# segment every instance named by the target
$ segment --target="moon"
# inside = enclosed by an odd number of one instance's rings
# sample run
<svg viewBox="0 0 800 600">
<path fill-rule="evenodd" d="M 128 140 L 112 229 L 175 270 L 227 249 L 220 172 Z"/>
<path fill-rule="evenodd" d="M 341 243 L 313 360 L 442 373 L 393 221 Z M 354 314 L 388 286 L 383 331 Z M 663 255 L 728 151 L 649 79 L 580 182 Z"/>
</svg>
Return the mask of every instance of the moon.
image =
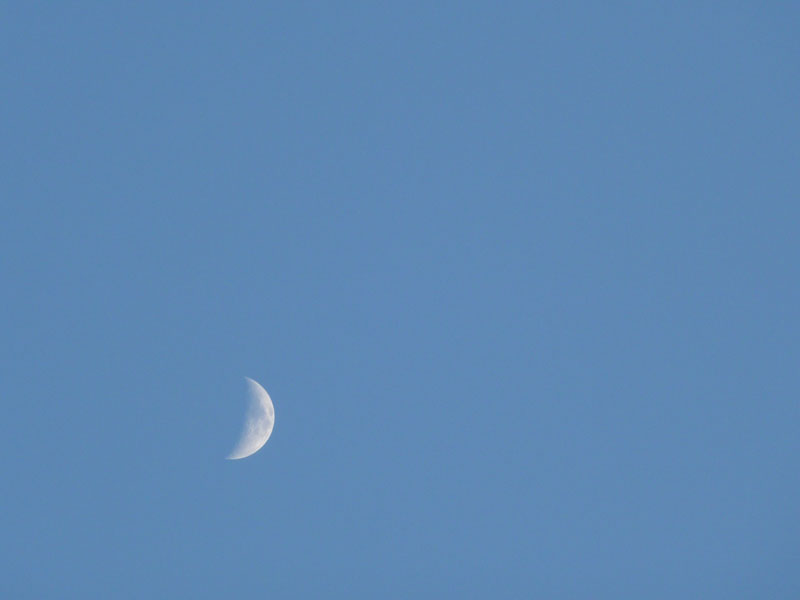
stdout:
<svg viewBox="0 0 800 600">
<path fill-rule="evenodd" d="M 245 458 L 257 452 L 268 440 L 272 432 L 274 424 L 274 407 L 269 395 L 261 385 L 252 379 L 245 377 L 248 384 L 249 396 L 249 406 L 242 431 L 238 442 L 234 449 L 226 458 L 230 460 Z"/>
</svg>

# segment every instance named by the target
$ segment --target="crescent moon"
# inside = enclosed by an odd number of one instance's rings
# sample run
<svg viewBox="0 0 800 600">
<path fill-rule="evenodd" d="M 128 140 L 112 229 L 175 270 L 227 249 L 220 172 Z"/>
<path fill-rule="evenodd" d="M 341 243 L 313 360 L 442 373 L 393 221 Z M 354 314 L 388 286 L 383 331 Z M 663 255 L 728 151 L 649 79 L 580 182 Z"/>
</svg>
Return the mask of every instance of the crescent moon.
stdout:
<svg viewBox="0 0 800 600">
<path fill-rule="evenodd" d="M 274 424 L 274 407 L 269 395 L 263 387 L 255 381 L 246 377 L 248 385 L 250 401 L 244 425 L 238 442 L 234 449 L 227 457 L 230 460 L 245 458 L 257 452 L 268 440 L 272 432 Z"/>
</svg>

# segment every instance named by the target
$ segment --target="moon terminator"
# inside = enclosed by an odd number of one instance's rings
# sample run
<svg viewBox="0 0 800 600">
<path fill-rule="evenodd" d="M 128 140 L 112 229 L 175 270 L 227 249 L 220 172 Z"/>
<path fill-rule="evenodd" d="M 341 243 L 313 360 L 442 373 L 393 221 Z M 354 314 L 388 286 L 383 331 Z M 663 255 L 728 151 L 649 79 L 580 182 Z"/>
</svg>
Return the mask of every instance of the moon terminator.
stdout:
<svg viewBox="0 0 800 600">
<path fill-rule="evenodd" d="M 245 458 L 257 452 L 268 441 L 274 426 L 274 407 L 270 397 L 264 388 L 259 383 L 245 376 L 248 385 L 250 401 L 244 425 L 238 442 L 234 449 L 226 458 L 230 460 Z"/>
</svg>

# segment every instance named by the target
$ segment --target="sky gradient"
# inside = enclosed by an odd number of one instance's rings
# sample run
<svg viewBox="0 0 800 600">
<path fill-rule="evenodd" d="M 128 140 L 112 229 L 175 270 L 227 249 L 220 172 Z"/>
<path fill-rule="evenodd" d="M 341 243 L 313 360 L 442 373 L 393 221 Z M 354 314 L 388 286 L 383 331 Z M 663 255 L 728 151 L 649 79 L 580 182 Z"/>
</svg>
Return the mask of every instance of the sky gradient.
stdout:
<svg viewBox="0 0 800 600">
<path fill-rule="evenodd" d="M 6 2 L 0 9 L 0 400 L 0 596 L 11 598 L 376 598 L 723 599 L 800 597 L 800 276 L 800 55 L 798 6 L 778 2 L 576 3 L 571 2 L 229 3 Z M 228 462 L 247 405 L 246 376 L 259 381 L 272 396 L 277 421 L 269 442 L 251 458 Z"/>
</svg>

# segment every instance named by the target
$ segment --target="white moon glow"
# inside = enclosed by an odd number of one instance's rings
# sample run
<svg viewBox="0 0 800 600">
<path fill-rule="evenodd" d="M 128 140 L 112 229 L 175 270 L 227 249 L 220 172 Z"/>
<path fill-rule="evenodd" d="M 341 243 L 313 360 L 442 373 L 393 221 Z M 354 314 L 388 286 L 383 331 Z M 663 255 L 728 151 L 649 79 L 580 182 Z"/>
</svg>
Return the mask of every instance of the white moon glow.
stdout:
<svg viewBox="0 0 800 600">
<path fill-rule="evenodd" d="M 248 385 L 250 398 L 248 411 L 239 441 L 234 449 L 227 458 L 232 460 L 247 457 L 258 451 L 268 440 L 272 432 L 274 424 L 274 407 L 268 394 L 260 384 L 250 378 L 246 378 Z"/>
</svg>

